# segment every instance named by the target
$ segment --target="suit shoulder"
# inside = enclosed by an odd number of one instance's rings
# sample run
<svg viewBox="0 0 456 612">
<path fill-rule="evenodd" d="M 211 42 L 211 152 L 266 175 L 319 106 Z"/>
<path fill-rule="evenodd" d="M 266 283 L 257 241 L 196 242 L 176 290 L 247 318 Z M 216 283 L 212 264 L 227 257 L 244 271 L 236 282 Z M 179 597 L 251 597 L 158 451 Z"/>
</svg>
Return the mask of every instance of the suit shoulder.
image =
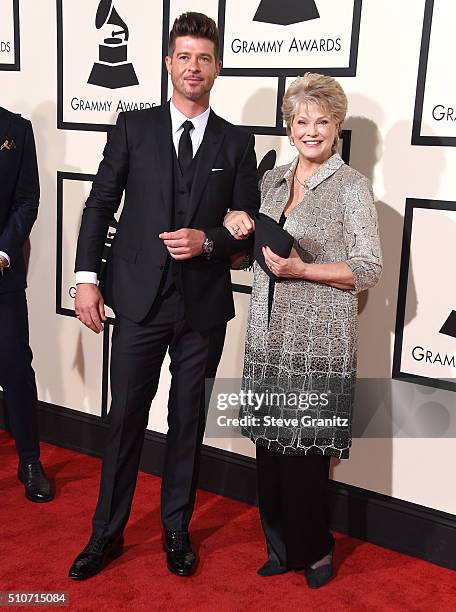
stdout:
<svg viewBox="0 0 456 612">
<path fill-rule="evenodd" d="M 166 106 L 161 105 L 143 109 L 133 110 L 129 110 L 123 111 L 118 115 L 123 115 L 128 123 L 135 124 L 142 124 L 143 122 L 147 122 L 151 120 L 155 121 L 159 121 L 163 116 L 167 110 Z"/>
<path fill-rule="evenodd" d="M 12 122 L 16 126 L 24 129 L 31 125 L 31 121 L 23 117 L 19 114 L 15 113 L 4 108 L 0 108 L 0 117 L 5 120 Z"/>
<path fill-rule="evenodd" d="M 241 126 L 236 125 L 228 121 L 217 115 L 215 115 L 220 126 L 223 130 L 230 134 L 231 137 L 236 137 L 241 140 L 248 141 L 252 135 L 248 130 Z"/>
</svg>

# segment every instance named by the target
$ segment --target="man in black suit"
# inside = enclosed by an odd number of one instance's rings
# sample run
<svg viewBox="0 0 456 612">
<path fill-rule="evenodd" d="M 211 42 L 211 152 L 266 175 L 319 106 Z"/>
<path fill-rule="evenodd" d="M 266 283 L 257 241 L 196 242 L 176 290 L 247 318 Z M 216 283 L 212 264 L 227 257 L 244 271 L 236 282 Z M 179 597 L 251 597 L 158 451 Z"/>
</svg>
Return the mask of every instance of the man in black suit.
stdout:
<svg viewBox="0 0 456 612">
<path fill-rule="evenodd" d="M 230 277 L 230 256 L 242 249 L 241 239 L 249 233 L 244 228 L 232 227 L 233 236 L 222 224 L 228 208 L 247 211 L 253 216 L 260 207 L 253 136 L 219 118 L 209 107 L 210 90 L 221 68 L 217 27 L 211 19 L 199 13 L 185 13 L 173 23 L 166 63 L 174 88 L 170 103 L 148 110 L 121 113 L 110 137 L 83 214 L 76 259 L 77 291 L 75 306 L 78 318 L 93 331 L 101 332 L 105 302 L 113 308 L 117 317 L 112 340 L 110 428 L 103 463 L 99 497 L 90 542 L 70 567 L 70 578 L 82 580 L 96 574 L 114 557 L 122 552 L 122 534 L 130 513 L 150 404 L 155 394 L 165 353 L 169 350 L 172 376 L 168 407 L 168 431 L 162 484 L 161 511 L 168 568 L 180 577 L 193 574 L 197 561 L 190 542 L 188 528 L 194 505 L 201 445 L 205 426 L 205 379 L 215 377 L 223 346 L 227 321 L 235 316 Z M 95 272 L 99 269 L 108 226 L 125 190 L 125 202 L 110 257 L 97 289 Z"/>
<path fill-rule="evenodd" d="M 23 249 L 37 216 L 39 201 L 39 180 L 33 132 L 30 122 L 0 107 L 0 175 L 1 179 L 0 200 L 0 385 L 3 389 L 3 395 L 11 431 L 14 436 L 19 457 L 18 477 L 24 485 L 26 498 L 35 502 L 47 502 L 53 498 L 53 490 L 40 462 L 40 453 L 37 420 L 37 394 L 34 371 L 31 364 L 32 354 L 29 344 L 29 333 L 26 294 L 26 268 Z"/>
</svg>

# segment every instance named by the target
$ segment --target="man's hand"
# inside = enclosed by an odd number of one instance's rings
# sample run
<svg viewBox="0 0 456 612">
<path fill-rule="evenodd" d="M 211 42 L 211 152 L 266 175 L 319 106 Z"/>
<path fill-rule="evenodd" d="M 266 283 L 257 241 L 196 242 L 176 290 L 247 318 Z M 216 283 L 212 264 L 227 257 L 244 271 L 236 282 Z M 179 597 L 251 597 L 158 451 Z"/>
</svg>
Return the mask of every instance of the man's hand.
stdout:
<svg viewBox="0 0 456 612">
<path fill-rule="evenodd" d="M 2 256 L 0 256 L 0 274 L 3 275 L 3 271 L 8 267 L 8 261 Z"/>
<path fill-rule="evenodd" d="M 275 276 L 280 277 L 294 279 L 305 279 L 305 269 L 308 264 L 306 264 L 302 261 L 297 252 L 293 247 L 288 258 L 283 258 L 276 254 L 267 246 L 262 248 L 263 255 L 267 266 Z"/>
<path fill-rule="evenodd" d="M 238 211 L 234 210 L 227 213 L 225 216 L 223 224 L 232 235 L 232 236 L 238 240 L 245 240 L 251 234 L 254 232 L 255 228 L 254 220 L 244 211 Z"/>
<path fill-rule="evenodd" d="M 106 321 L 106 316 L 103 298 L 96 284 L 88 283 L 83 283 L 77 285 L 75 301 L 75 312 L 78 319 L 90 329 L 96 333 L 100 333 L 103 329 L 102 321 Z"/>
<path fill-rule="evenodd" d="M 185 260 L 193 258 L 202 254 L 203 250 L 203 243 L 206 239 L 206 235 L 203 231 L 195 229 L 184 228 L 173 232 L 164 232 L 159 234 L 159 238 L 163 240 L 166 247 L 172 258 L 176 260 Z"/>
</svg>

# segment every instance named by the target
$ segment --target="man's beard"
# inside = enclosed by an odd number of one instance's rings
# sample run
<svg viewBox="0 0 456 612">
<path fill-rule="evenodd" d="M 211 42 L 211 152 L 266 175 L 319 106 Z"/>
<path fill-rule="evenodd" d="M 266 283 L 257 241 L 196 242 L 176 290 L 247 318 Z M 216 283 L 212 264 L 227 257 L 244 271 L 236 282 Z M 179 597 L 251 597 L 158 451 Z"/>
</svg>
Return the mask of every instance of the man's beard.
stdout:
<svg viewBox="0 0 456 612">
<path fill-rule="evenodd" d="M 194 102 L 211 91 L 215 78 L 212 82 L 208 83 L 201 81 L 201 86 L 195 87 L 191 87 L 187 85 L 185 80 L 181 79 L 180 82 L 177 79 L 175 84 L 173 81 L 173 86 L 182 94 L 188 99 Z M 182 86 L 179 84 L 182 83 Z"/>
<path fill-rule="evenodd" d="M 185 93 L 187 98 L 193 101 L 197 100 L 209 92 L 210 92 L 210 88 L 200 87 L 202 88 L 187 88 L 185 89 Z"/>
</svg>

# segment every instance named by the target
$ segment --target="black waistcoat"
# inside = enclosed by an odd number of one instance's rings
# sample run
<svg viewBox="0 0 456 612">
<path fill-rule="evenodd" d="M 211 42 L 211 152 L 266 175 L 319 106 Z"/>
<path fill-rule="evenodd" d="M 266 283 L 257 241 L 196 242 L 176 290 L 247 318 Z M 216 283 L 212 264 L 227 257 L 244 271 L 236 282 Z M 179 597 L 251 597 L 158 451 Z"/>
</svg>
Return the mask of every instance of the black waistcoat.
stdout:
<svg viewBox="0 0 456 612">
<path fill-rule="evenodd" d="M 182 175 L 175 150 L 173 145 L 173 204 L 171 216 L 171 226 L 170 231 L 174 231 L 183 228 L 187 211 L 190 203 L 190 197 L 195 170 L 198 159 L 198 151 L 194 157 L 191 165 L 185 177 Z M 181 290 L 181 281 L 180 277 L 181 267 L 178 263 L 168 255 L 163 274 L 159 294 L 164 295 L 174 283 L 180 292 Z"/>
</svg>

